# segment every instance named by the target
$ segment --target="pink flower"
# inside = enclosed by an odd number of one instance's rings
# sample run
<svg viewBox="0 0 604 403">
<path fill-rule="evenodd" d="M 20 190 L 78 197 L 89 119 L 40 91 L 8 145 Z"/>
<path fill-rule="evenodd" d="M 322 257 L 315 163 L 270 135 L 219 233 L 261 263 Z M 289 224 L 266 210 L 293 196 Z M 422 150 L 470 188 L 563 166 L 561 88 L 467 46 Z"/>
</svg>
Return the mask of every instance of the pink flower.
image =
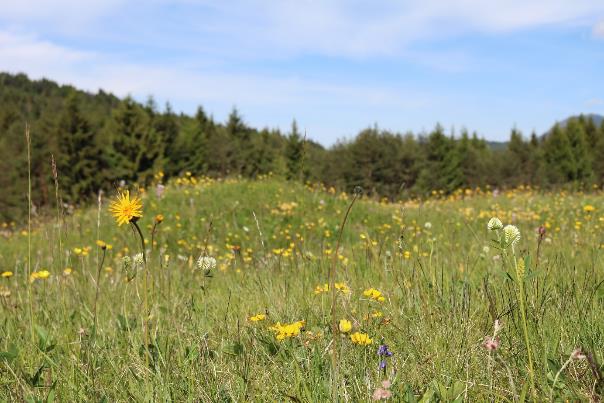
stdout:
<svg viewBox="0 0 604 403">
<path fill-rule="evenodd" d="M 384 400 L 389 399 L 392 395 L 392 394 L 388 389 L 378 388 L 373 392 L 372 399 L 377 401 L 378 400 Z"/>
<path fill-rule="evenodd" d="M 500 341 L 499 337 L 495 337 L 485 336 L 484 342 L 482 343 L 483 347 L 489 351 L 494 351 L 498 349 L 500 342 Z"/>
<path fill-rule="evenodd" d="M 571 357 L 572 359 L 577 360 L 581 360 L 586 358 L 586 355 L 582 352 L 581 348 L 577 348 L 572 352 Z"/>
</svg>

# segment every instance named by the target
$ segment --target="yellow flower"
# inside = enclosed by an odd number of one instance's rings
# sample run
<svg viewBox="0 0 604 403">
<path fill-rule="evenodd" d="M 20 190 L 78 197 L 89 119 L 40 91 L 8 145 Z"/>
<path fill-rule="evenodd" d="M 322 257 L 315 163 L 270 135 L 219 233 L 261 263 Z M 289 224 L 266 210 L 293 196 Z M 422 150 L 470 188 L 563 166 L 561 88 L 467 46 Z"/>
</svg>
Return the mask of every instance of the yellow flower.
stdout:
<svg viewBox="0 0 604 403">
<path fill-rule="evenodd" d="M 279 341 L 285 340 L 283 339 L 294 337 L 299 335 L 301 330 L 305 326 L 305 321 L 298 321 L 296 322 L 282 325 L 279 321 L 274 325 L 269 328 L 276 332 L 276 339 Z"/>
<path fill-rule="evenodd" d="M 157 224 L 158 224 L 162 222 L 163 222 L 164 218 L 165 217 L 161 214 L 159 214 L 155 216 L 155 220 Z"/>
<path fill-rule="evenodd" d="M 104 250 L 107 249 L 107 245 L 104 241 L 100 240 L 97 240 L 96 242 L 97 246 L 98 246 L 102 249 Z"/>
<path fill-rule="evenodd" d="M 13 272 L 11 271 L 5 271 L 0 274 L 0 277 L 4 278 L 8 278 L 13 276 Z"/>
<path fill-rule="evenodd" d="M 324 293 L 329 291 L 329 286 L 326 282 L 325 284 L 316 286 L 314 292 L 315 294 L 319 294 Z"/>
<path fill-rule="evenodd" d="M 262 321 L 266 319 L 266 315 L 264 314 L 259 314 L 249 317 L 249 321 L 253 322 L 257 322 Z"/>
<path fill-rule="evenodd" d="M 112 201 L 109 210 L 116 220 L 117 224 L 120 226 L 127 223 L 136 221 L 137 219 L 142 217 L 142 201 L 137 197 L 130 198 L 129 190 L 124 193 L 120 193 L 116 200 Z"/>
<path fill-rule="evenodd" d="M 347 284 L 346 284 L 342 282 L 338 282 L 340 283 L 335 283 L 335 287 L 337 291 L 339 291 L 344 294 L 349 294 L 352 292 L 351 291 Z M 325 293 L 329 291 L 329 284 L 327 283 L 323 283 L 325 284 L 320 284 L 315 287 L 314 293 L 317 294 Z"/>
<path fill-rule="evenodd" d="M 366 334 L 364 333 L 356 332 L 352 334 L 351 334 L 350 338 L 353 343 L 361 345 L 368 345 L 372 344 L 373 340 Z"/>
<path fill-rule="evenodd" d="M 68 267 L 63 270 L 63 275 L 68 276 L 72 274 L 73 270 L 72 268 Z"/>
<path fill-rule="evenodd" d="M 46 270 L 42 270 L 40 271 L 39 271 L 31 273 L 30 278 L 30 282 L 32 282 L 38 279 L 42 279 L 42 280 L 46 279 L 50 277 L 50 272 Z"/>
<path fill-rule="evenodd" d="M 348 333 L 352 328 L 352 323 L 349 321 L 345 319 L 341 319 L 339 323 L 339 328 L 340 332 L 344 333 Z"/>
<path fill-rule="evenodd" d="M 376 289 L 372 288 L 366 289 L 363 293 L 364 296 L 377 301 L 381 302 L 385 301 L 385 297 L 383 296 L 381 292 Z"/>
<path fill-rule="evenodd" d="M 595 211 L 595 207 L 591 205 L 588 204 L 583 207 L 583 211 L 587 213 L 589 213 Z"/>
</svg>

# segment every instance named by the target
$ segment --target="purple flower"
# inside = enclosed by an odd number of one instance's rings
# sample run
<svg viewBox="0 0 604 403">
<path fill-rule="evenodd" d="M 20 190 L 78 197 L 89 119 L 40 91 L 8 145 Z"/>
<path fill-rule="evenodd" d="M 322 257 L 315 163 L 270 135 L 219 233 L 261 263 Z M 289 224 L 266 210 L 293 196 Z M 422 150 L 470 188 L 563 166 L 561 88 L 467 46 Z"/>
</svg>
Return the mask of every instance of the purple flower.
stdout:
<svg viewBox="0 0 604 403">
<path fill-rule="evenodd" d="M 383 344 L 379 346 L 377 353 L 380 356 L 390 357 L 394 354 L 389 350 L 388 345 L 384 344 Z"/>
<path fill-rule="evenodd" d="M 378 356 L 382 357 L 379 364 L 379 369 L 384 371 L 384 375 L 386 372 L 387 361 L 386 358 L 391 357 L 393 354 L 389 349 L 387 345 L 385 344 L 381 344 L 378 349 L 377 354 Z"/>
</svg>

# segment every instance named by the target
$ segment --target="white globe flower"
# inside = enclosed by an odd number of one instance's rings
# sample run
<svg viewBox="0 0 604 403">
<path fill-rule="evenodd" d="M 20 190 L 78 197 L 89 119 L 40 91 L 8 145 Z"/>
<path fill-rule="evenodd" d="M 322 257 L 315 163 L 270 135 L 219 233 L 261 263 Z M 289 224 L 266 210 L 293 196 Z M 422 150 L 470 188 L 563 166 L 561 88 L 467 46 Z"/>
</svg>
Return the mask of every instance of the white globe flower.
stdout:
<svg viewBox="0 0 604 403">
<path fill-rule="evenodd" d="M 207 271 L 211 270 L 215 268 L 217 263 L 215 258 L 207 256 L 200 256 L 198 260 L 197 261 L 197 267 L 201 270 Z"/>
<path fill-rule="evenodd" d="M 498 230 L 503 228 L 503 225 L 500 219 L 496 217 L 494 217 L 490 219 L 487 226 L 490 231 Z"/>
<path fill-rule="evenodd" d="M 521 236 L 519 229 L 516 226 L 512 225 L 508 225 L 503 228 L 504 238 L 505 243 L 507 246 L 512 245 L 514 245 L 520 240 Z"/>
<path fill-rule="evenodd" d="M 134 256 L 133 260 L 134 264 L 140 266 L 144 264 L 144 260 L 143 255 L 142 253 L 138 253 Z"/>
</svg>

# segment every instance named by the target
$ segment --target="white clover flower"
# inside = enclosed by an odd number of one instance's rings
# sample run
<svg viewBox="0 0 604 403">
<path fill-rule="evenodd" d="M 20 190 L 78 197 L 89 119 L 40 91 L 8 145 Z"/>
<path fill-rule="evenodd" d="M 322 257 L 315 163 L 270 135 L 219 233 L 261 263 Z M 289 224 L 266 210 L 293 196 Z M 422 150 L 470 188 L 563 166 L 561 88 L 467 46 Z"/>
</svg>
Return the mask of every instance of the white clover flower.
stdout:
<svg viewBox="0 0 604 403">
<path fill-rule="evenodd" d="M 521 235 L 519 230 L 516 226 L 512 225 L 506 225 L 503 229 L 505 244 L 509 246 L 510 245 L 515 245 L 520 239 Z"/>
<path fill-rule="evenodd" d="M 488 254 L 489 254 L 490 250 L 490 247 L 488 246 L 484 246 L 483 249 L 483 253 Z"/>
<path fill-rule="evenodd" d="M 217 263 L 215 258 L 207 256 L 200 256 L 198 260 L 197 261 L 197 267 L 201 270 L 207 271 L 215 268 Z"/>
<path fill-rule="evenodd" d="M 500 219 L 496 217 L 494 217 L 490 219 L 487 226 L 490 231 L 498 230 L 503 228 L 503 225 Z"/>
<path fill-rule="evenodd" d="M 431 229 L 432 227 L 432 226 L 431 222 L 426 222 L 424 225 L 425 228 L 427 229 Z"/>
<path fill-rule="evenodd" d="M 139 265 L 139 266 L 144 264 L 143 254 L 141 253 L 136 253 L 138 254 L 134 255 L 133 260 L 135 265 Z"/>
</svg>

